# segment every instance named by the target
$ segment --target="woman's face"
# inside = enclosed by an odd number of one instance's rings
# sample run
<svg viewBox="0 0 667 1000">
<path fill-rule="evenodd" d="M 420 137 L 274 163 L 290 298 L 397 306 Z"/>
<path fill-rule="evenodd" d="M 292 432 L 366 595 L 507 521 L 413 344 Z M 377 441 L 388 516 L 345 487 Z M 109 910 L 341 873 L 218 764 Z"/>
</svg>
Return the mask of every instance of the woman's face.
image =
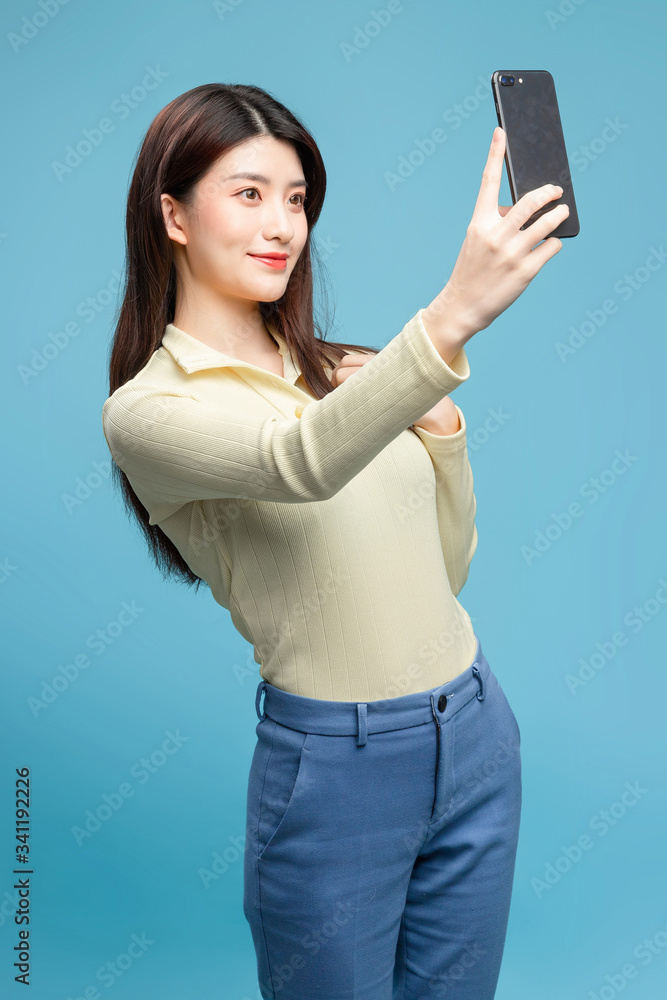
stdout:
<svg viewBox="0 0 667 1000">
<path fill-rule="evenodd" d="M 304 206 L 306 184 L 299 158 L 292 144 L 267 136 L 260 136 L 238 145 L 219 158 L 195 186 L 193 201 L 187 205 L 166 194 L 161 195 L 164 220 L 168 234 L 172 240 L 180 279 L 188 286 L 206 286 L 218 295 L 255 301 L 274 301 L 282 296 L 307 238 L 308 229 Z M 275 268 L 252 255 L 287 254 L 286 260 Z"/>
</svg>

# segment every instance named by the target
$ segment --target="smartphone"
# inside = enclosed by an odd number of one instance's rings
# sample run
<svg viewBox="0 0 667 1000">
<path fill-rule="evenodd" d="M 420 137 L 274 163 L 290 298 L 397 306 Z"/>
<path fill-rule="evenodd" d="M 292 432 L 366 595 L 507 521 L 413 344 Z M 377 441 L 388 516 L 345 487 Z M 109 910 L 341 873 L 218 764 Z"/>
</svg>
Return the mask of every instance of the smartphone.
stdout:
<svg viewBox="0 0 667 1000">
<path fill-rule="evenodd" d="M 569 206 L 570 215 L 548 235 L 561 238 L 576 236 L 580 230 L 578 216 L 553 77 L 545 70 L 525 71 L 495 71 L 491 80 L 498 122 L 506 134 L 505 161 L 513 204 L 527 192 L 548 183 L 558 184 L 564 189 L 560 199 L 553 199 L 533 214 L 520 229 L 525 230 L 544 214 L 563 202 Z"/>
</svg>

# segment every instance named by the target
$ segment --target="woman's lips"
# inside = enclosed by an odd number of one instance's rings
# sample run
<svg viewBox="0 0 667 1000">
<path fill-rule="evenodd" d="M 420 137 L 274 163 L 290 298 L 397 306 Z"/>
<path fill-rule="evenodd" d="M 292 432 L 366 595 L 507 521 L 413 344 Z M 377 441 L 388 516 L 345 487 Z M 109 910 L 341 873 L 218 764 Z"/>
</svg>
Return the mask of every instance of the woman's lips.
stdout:
<svg viewBox="0 0 667 1000">
<path fill-rule="evenodd" d="M 274 269 L 286 269 L 286 259 L 266 257 L 250 254 L 249 255 L 254 259 Z"/>
</svg>

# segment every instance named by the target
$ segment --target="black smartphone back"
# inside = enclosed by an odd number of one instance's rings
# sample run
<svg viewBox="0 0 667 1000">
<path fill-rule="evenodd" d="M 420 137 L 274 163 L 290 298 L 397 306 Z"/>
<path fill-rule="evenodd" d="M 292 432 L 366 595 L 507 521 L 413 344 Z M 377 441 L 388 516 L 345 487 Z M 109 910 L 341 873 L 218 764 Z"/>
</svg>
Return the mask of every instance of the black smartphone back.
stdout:
<svg viewBox="0 0 667 1000">
<path fill-rule="evenodd" d="M 563 202 L 569 205 L 570 215 L 548 235 L 561 238 L 576 236 L 580 230 L 578 216 L 553 77 L 545 70 L 525 71 L 495 71 L 491 79 L 498 120 L 506 135 L 505 161 L 513 204 L 527 192 L 548 183 L 558 184 L 564 189 L 560 199 L 553 199 L 531 216 L 521 229 L 525 230 L 542 215 Z"/>
</svg>

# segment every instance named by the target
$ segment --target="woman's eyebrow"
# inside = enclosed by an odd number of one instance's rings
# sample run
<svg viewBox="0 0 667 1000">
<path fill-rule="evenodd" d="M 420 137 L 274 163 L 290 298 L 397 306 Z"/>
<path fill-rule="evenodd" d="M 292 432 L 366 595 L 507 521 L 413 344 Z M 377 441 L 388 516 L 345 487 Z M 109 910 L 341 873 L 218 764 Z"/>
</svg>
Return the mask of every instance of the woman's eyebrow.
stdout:
<svg viewBox="0 0 667 1000">
<path fill-rule="evenodd" d="M 261 183 L 270 184 L 270 180 L 266 177 L 259 174 L 242 172 L 229 175 L 223 179 L 225 182 L 234 179 L 247 179 L 254 180 Z M 288 182 L 288 186 L 292 187 L 301 186 L 308 187 L 308 182 L 303 178 L 302 178 Z"/>
</svg>

